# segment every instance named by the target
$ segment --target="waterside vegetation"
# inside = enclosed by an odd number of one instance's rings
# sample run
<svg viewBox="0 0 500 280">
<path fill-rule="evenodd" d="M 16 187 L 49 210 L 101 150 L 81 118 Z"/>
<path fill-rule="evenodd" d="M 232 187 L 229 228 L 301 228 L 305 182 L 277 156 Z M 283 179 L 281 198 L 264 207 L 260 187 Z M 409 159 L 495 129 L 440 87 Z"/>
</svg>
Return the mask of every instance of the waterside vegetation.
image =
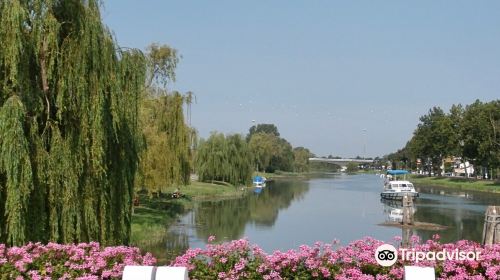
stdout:
<svg viewBox="0 0 500 280">
<path fill-rule="evenodd" d="M 167 230 L 176 220 L 181 215 L 192 209 L 196 203 L 207 200 L 215 200 L 234 199 L 245 195 L 246 191 L 232 185 L 222 184 L 215 184 L 199 182 L 193 182 L 188 186 L 179 188 L 172 186 L 165 189 L 163 193 L 154 195 L 150 194 L 146 191 L 138 192 L 132 217 L 131 234 L 131 244 L 154 254 L 160 262 L 164 262 L 175 257 L 177 253 L 182 253 L 177 251 L 167 252 L 166 256 L 163 247 L 164 247 Z M 181 191 L 181 197 L 177 198 L 172 197 L 172 192 Z M 184 250 L 188 248 L 180 248 Z"/>
<path fill-rule="evenodd" d="M 9 245 L 22 245 L 30 241 L 51 241 L 64 243 L 98 241 L 105 245 L 129 243 L 135 175 L 138 163 L 139 140 L 138 113 L 140 96 L 144 89 L 147 72 L 147 58 L 141 51 L 134 49 L 122 49 L 116 44 L 112 34 L 102 22 L 100 14 L 100 1 L 53 1 L 32 0 L 28 1 L 0 1 L 0 138 L 0 242 Z"/>
<path fill-rule="evenodd" d="M 500 193 L 500 181 L 468 179 L 459 177 L 437 177 L 421 176 L 411 175 L 411 180 L 416 186 L 437 187 L 451 188 L 452 189 L 467 191 L 480 191 L 487 192 Z"/>
<path fill-rule="evenodd" d="M 500 100 L 495 100 L 488 102 L 477 101 L 464 107 L 460 104 L 452 106 L 448 114 L 438 107 L 431 108 L 427 114 L 420 117 L 420 122 L 414 132 L 412 137 L 403 148 L 387 157 L 393 164 L 393 168 L 402 168 L 422 171 L 429 175 L 433 174 L 441 176 L 444 171 L 441 167 L 445 158 L 459 158 L 464 165 L 467 161 L 475 166 L 475 176 L 491 179 L 498 179 L 500 166 Z M 465 174 L 466 178 L 472 174 Z"/>
</svg>

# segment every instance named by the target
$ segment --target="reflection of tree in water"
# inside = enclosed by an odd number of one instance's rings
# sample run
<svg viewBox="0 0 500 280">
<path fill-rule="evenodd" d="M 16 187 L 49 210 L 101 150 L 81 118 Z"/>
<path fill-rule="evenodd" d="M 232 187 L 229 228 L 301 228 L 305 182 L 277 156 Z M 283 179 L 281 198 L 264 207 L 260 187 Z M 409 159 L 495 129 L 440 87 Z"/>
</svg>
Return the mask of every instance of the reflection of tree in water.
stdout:
<svg viewBox="0 0 500 280">
<path fill-rule="evenodd" d="M 172 228 L 158 239 L 151 240 L 151 242 L 142 242 L 140 247 L 142 252 L 151 252 L 157 259 L 159 265 L 167 264 L 177 256 L 183 254 L 189 247 L 189 241 L 188 236 L 184 229 L 180 229 L 181 227 L 175 225 L 173 230 Z"/>
<path fill-rule="evenodd" d="M 447 229 L 438 232 L 422 230 L 417 230 L 418 235 L 424 240 L 431 239 L 433 234 L 437 233 L 440 235 L 443 242 L 453 242 L 457 240 L 465 239 L 480 242 L 482 237 L 483 223 L 483 219 L 478 219 L 477 217 L 478 213 L 473 211 L 462 209 L 452 209 L 433 207 L 419 207 L 415 214 L 415 220 L 438 224 L 448 227 Z"/>
<path fill-rule="evenodd" d="M 196 229 L 197 236 L 201 239 L 207 239 L 209 235 L 214 235 L 219 239 L 236 239 L 242 237 L 246 224 L 252 222 L 261 226 L 273 226 L 278 216 L 279 210 L 288 208 L 294 200 L 301 199 L 309 189 L 309 183 L 305 181 L 293 180 L 295 181 L 278 181 L 271 183 L 259 194 L 250 194 L 240 199 L 220 201 L 216 202 L 204 202 L 195 212 L 195 217 L 196 223 L 200 225 Z"/>
<path fill-rule="evenodd" d="M 488 205 L 496 205 L 500 199 L 500 194 L 496 193 L 473 191 L 466 190 L 466 191 L 461 190 L 457 190 L 439 187 L 418 187 L 418 191 L 422 193 L 436 194 L 439 195 L 457 197 L 461 197 L 467 200 L 473 200 L 477 203 Z"/>
<path fill-rule="evenodd" d="M 416 220 L 444 225 L 449 228 L 438 232 L 443 242 L 452 242 L 463 239 L 471 240 L 481 242 L 484 223 L 484 210 L 479 211 L 476 205 L 496 205 L 500 199 L 500 195 L 491 193 L 483 192 L 466 191 L 435 187 L 420 187 L 419 191 L 423 193 L 437 194 L 445 198 L 447 197 L 463 199 L 462 204 L 456 207 L 452 204 L 444 203 L 437 201 L 420 198 L 417 205 L 420 204 L 415 215 Z M 429 239 L 437 232 L 430 231 L 418 230 L 418 235 L 424 240 Z M 474 201 L 472 203 L 467 201 Z"/>
</svg>

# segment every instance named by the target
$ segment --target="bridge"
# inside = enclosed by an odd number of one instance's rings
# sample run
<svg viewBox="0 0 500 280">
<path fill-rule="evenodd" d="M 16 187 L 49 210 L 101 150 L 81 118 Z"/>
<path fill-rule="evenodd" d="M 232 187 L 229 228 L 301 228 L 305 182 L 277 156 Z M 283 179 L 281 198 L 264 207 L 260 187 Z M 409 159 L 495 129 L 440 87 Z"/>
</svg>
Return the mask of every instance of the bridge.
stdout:
<svg viewBox="0 0 500 280">
<path fill-rule="evenodd" d="M 342 158 L 338 159 L 320 158 L 309 158 L 310 163 L 311 162 L 324 162 L 338 165 L 342 167 L 342 169 L 345 169 L 349 163 L 355 163 L 359 164 L 372 163 L 375 161 L 373 160 L 356 159 Z"/>
</svg>

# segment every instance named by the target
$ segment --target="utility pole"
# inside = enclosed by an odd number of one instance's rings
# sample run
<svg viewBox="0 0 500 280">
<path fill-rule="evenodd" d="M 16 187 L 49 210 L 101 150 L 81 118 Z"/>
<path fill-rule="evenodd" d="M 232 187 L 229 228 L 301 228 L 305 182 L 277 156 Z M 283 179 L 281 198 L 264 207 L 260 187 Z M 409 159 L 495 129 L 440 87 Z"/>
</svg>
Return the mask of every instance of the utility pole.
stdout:
<svg viewBox="0 0 500 280">
<path fill-rule="evenodd" d="M 363 159 L 366 159 L 366 154 L 367 138 L 367 129 L 362 129 L 362 130 L 364 134 L 364 140 L 363 155 Z"/>
</svg>

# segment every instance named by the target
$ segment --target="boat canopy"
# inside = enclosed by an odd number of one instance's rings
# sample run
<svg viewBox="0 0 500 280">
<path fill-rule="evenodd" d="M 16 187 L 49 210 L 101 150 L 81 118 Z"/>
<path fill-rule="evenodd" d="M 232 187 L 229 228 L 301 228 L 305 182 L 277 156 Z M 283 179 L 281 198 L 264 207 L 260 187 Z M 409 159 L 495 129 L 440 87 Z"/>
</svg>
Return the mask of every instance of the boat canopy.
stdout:
<svg viewBox="0 0 500 280">
<path fill-rule="evenodd" d="M 392 175 L 402 175 L 409 174 L 409 172 L 405 170 L 387 170 L 387 174 Z"/>
<path fill-rule="evenodd" d="M 264 182 L 264 178 L 260 176 L 256 176 L 253 178 L 253 182 L 256 183 L 262 183 Z"/>
</svg>

